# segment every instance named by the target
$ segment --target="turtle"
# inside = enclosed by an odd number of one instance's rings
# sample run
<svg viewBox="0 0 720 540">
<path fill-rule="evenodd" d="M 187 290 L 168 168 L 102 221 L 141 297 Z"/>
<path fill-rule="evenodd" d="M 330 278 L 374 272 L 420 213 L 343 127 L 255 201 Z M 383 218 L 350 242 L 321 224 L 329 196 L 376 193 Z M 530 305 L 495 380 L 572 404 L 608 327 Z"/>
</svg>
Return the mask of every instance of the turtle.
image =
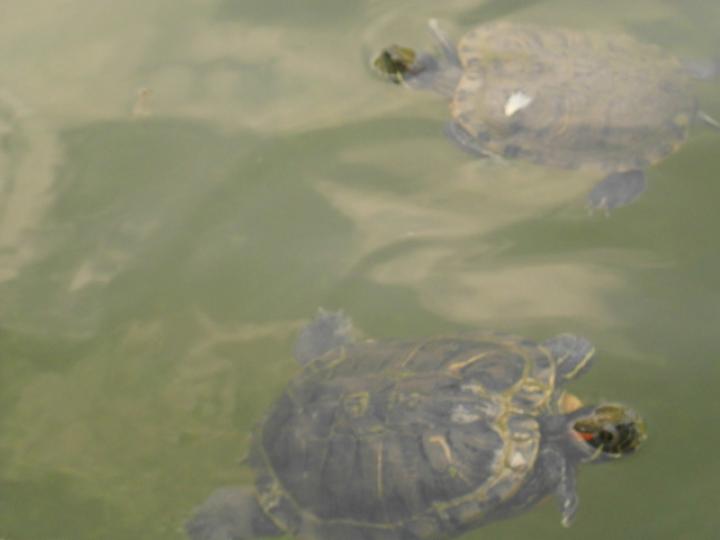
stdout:
<svg viewBox="0 0 720 540">
<path fill-rule="evenodd" d="M 442 54 L 416 53 L 412 48 L 396 45 L 383 48 L 373 61 L 374 70 L 390 81 L 416 89 L 430 90 L 450 99 L 451 120 L 446 124 L 445 134 L 463 150 L 477 156 L 519 159 L 564 169 L 585 169 L 602 178 L 587 195 L 587 208 L 607 212 L 635 201 L 646 188 L 645 170 L 679 148 L 687 137 L 690 124 L 698 118 L 718 129 L 720 124 L 698 108 L 692 85 L 693 79 L 712 79 L 720 75 L 720 60 L 690 60 L 683 62 L 653 44 L 643 43 L 625 34 L 606 34 L 507 22 L 488 23 L 474 28 L 464 35 L 456 46 L 435 20 L 431 18 L 429 26 Z"/>
<path fill-rule="evenodd" d="M 185 525 L 188 536 L 194 540 L 234 540 L 285 535 L 311 540 L 427 540 L 453 537 L 492 521 L 514 516 L 554 493 L 560 503 L 563 524 L 569 527 L 578 509 L 576 474 L 579 464 L 611 461 L 633 454 L 647 436 L 644 421 L 632 408 L 615 402 L 586 405 L 564 389 L 567 383 L 588 372 L 595 350 L 586 338 L 565 333 L 540 342 L 504 333 L 476 332 L 422 339 L 356 340 L 351 320 L 343 313 L 321 310 L 299 335 L 294 354 L 302 367 L 255 431 L 248 460 L 255 473 L 255 486 L 231 486 L 215 490 Z"/>
</svg>

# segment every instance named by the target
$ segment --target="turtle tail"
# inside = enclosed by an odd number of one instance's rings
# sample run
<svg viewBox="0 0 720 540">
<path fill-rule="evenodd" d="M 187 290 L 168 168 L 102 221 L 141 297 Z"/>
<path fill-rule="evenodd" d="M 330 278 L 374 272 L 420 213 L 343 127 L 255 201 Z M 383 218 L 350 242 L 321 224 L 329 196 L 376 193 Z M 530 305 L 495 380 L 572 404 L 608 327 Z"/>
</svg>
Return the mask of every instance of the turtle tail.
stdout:
<svg viewBox="0 0 720 540">
<path fill-rule="evenodd" d="M 193 517 L 186 523 L 185 527 L 188 537 L 192 540 L 248 540 L 260 537 L 278 536 L 284 534 L 270 519 L 261 508 L 252 489 L 248 487 L 226 487 L 215 490 L 205 502 L 195 510 Z"/>
</svg>

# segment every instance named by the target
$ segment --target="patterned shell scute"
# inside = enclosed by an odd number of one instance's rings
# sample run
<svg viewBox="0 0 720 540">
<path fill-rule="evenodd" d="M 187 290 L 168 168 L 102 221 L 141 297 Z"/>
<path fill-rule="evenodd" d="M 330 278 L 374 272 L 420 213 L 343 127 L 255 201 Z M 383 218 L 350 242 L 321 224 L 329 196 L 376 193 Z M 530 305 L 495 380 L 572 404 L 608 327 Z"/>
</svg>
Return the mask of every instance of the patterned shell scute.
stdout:
<svg viewBox="0 0 720 540">
<path fill-rule="evenodd" d="M 410 531 L 418 538 L 431 538 L 482 520 L 486 511 L 515 494 L 536 461 L 539 443 L 539 429 L 536 417 L 546 412 L 554 384 L 554 363 L 541 346 L 515 337 L 491 335 L 429 340 L 420 342 L 364 342 L 351 345 L 312 361 L 291 384 L 266 419 L 257 436 L 253 460 L 259 472 L 257 486 L 262 506 L 277 523 L 294 533 L 325 539 L 363 537 L 360 531 L 367 530 L 370 538 L 402 539 Z"/>
<path fill-rule="evenodd" d="M 568 168 L 578 167 L 608 171 L 643 167 L 658 161 L 677 148 L 686 138 L 690 119 L 695 115 L 696 105 L 687 74 L 676 59 L 652 45 L 640 43 L 628 36 L 598 34 L 502 23 L 480 26 L 466 35 L 459 42 L 458 51 L 465 70 L 450 107 L 456 121 L 493 153 Z"/>
</svg>

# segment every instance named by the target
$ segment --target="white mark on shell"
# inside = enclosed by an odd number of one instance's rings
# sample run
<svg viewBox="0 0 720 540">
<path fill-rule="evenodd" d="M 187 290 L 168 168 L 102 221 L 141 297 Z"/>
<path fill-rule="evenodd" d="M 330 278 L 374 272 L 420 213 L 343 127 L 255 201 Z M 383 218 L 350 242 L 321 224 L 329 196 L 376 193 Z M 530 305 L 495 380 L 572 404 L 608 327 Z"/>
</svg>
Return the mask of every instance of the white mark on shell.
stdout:
<svg viewBox="0 0 720 540">
<path fill-rule="evenodd" d="M 513 116 L 514 114 L 530 105 L 533 101 L 533 97 L 529 96 L 521 91 L 517 91 L 512 93 L 505 103 L 504 112 L 507 117 Z"/>
</svg>

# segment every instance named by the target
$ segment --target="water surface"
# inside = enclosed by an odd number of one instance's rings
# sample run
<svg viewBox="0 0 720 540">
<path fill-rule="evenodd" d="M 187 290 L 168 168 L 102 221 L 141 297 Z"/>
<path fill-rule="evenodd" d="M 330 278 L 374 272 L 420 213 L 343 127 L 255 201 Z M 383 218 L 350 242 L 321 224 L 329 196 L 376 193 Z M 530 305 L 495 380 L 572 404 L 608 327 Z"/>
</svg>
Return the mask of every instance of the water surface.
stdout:
<svg viewBox="0 0 720 540">
<path fill-rule="evenodd" d="M 345 309 L 368 337 L 417 336 L 479 327 L 506 330 L 540 339 L 563 330 L 586 334 L 599 350 L 596 368 L 572 388 L 588 400 L 621 400 L 647 416 L 651 439 L 637 456 L 611 466 L 586 468 L 579 478 L 581 509 L 575 527 L 564 531 L 551 501 L 519 518 L 470 533 L 462 538 L 709 539 L 717 536 L 717 388 L 720 381 L 718 330 L 720 265 L 715 232 L 720 229 L 720 135 L 698 125 L 684 148 L 649 171 L 650 188 L 639 202 L 610 216 L 587 217 L 582 200 L 595 179 L 587 174 L 521 164 L 474 161 L 445 142 L 441 131 L 448 110 L 441 100 L 379 83 L 367 69 L 370 53 L 391 42 L 430 46 L 424 21 L 437 16 L 455 36 L 481 22 L 502 19 L 629 33 L 691 59 L 720 53 L 720 5 L 710 0 L 637 2 L 568 0 L 345 1 L 307 0 L 292 3 L 260 0 L 122 2 L 7 0 L 0 9 L 0 373 L 0 537 L 5 540 L 180 539 L 188 513 L 218 485 L 252 482 L 252 472 L 240 465 L 254 424 L 298 369 L 290 353 L 296 331 L 320 306 Z M 697 94 L 704 110 L 720 118 L 720 84 L 698 83 Z"/>
</svg>

